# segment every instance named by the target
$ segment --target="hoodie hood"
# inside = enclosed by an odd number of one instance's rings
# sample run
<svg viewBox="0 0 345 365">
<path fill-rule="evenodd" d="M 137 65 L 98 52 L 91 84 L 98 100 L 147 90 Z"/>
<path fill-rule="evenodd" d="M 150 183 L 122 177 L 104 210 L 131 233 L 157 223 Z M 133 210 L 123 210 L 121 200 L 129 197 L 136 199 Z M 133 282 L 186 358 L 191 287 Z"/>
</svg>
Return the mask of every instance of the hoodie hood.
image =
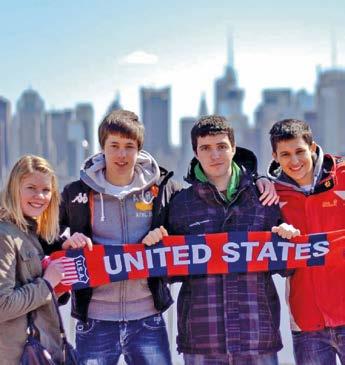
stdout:
<svg viewBox="0 0 345 365">
<path fill-rule="evenodd" d="M 236 152 L 234 156 L 233 161 L 242 169 L 240 170 L 245 170 L 248 174 L 252 175 L 257 173 L 257 159 L 254 153 L 247 149 L 240 147 L 236 147 Z M 191 161 L 189 167 L 187 176 L 184 180 L 190 184 L 197 180 L 195 173 L 195 167 L 198 161 L 195 157 Z"/>
<path fill-rule="evenodd" d="M 119 194 L 121 199 L 125 195 L 145 189 L 156 183 L 160 176 L 160 170 L 158 164 L 148 152 L 141 150 L 138 155 L 138 159 L 134 168 L 134 179 L 129 185 L 129 190 L 126 190 L 124 194 Z M 112 185 L 107 182 L 105 178 L 105 158 L 103 153 L 98 153 L 86 159 L 80 171 L 80 179 L 93 190 L 102 194 L 108 194 L 115 195 L 111 189 Z"/>
<path fill-rule="evenodd" d="M 282 171 L 280 164 L 274 160 L 272 160 L 267 171 L 267 174 L 270 179 L 283 185 L 292 188 L 297 191 L 304 192 L 302 188 L 292 179 Z M 322 175 L 322 166 L 324 158 L 323 149 L 319 146 L 317 146 L 316 151 L 316 155 L 313 159 L 313 166 L 314 164 L 312 187 L 311 192 L 313 192 L 317 184 L 320 180 Z"/>
</svg>

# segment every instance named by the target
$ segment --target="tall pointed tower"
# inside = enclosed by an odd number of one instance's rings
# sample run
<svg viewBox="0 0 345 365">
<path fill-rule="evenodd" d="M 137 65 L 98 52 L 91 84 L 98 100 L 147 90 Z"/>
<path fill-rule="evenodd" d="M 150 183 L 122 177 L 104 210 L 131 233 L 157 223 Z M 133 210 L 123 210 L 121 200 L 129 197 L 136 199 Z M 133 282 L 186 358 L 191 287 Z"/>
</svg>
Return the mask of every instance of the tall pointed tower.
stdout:
<svg viewBox="0 0 345 365">
<path fill-rule="evenodd" d="M 228 57 L 227 64 L 225 68 L 225 73 L 223 77 L 217 79 L 215 83 L 215 113 L 222 115 L 226 117 L 232 115 L 242 115 L 242 105 L 244 97 L 244 90 L 239 88 L 237 84 L 237 80 L 236 73 L 234 67 L 234 45 L 233 35 L 231 32 L 228 37 Z"/>
</svg>

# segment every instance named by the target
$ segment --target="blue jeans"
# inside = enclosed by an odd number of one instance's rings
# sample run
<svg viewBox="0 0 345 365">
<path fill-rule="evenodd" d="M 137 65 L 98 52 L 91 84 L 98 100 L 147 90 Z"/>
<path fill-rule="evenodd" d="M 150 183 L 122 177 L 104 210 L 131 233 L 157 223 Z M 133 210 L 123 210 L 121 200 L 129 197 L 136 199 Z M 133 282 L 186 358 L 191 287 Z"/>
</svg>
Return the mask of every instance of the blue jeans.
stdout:
<svg viewBox="0 0 345 365">
<path fill-rule="evenodd" d="M 277 353 L 268 353 L 270 354 L 256 355 L 230 355 L 226 354 L 222 355 L 212 355 L 190 354 L 184 354 L 185 365 L 278 365 L 278 360 Z"/>
<path fill-rule="evenodd" d="M 345 326 L 339 326 L 341 327 L 330 328 L 326 328 L 320 331 L 304 332 L 294 332 L 292 333 L 296 365 L 336 365 L 336 354 L 340 358 L 341 364 L 345 365 Z"/>
<path fill-rule="evenodd" d="M 88 319 L 87 323 L 78 321 L 76 328 L 76 347 L 80 357 L 80 365 L 116 365 L 122 353 L 128 365 L 171 365 L 171 358 L 167 333 L 164 320 L 161 314 L 157 314 L 143 319 L 123 322 L 115 321 L 105 321 L 92 319 Z"/>
</svg>

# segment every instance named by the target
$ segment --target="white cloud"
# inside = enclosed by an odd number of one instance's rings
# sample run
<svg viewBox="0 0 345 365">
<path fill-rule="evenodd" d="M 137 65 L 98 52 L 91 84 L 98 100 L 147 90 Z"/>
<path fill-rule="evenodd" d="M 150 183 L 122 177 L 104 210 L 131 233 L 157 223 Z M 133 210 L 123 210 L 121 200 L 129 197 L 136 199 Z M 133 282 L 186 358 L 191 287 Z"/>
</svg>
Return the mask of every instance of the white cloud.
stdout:
<svg viewBox="0 0 345 365">
<path fill-rule="evenodd" d="M 154 54 L 151 54 L 147 52 L 140 50 L 131 53 L 120 59 L 119 63 L 122 64 L 156 64 L 158 61 L 158 56 Z"/>
</svg>

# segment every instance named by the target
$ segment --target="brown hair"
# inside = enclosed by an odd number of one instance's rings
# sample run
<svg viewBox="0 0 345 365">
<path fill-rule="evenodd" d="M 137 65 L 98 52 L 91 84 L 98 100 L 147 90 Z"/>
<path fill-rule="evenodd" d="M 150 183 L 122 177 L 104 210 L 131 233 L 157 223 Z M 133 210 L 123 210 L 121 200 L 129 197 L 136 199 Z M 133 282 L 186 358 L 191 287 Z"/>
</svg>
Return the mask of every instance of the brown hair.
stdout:
<svg viewBox="0 0 345 365">
<path fill-rule="evenodd" d="M 234 131 L 233 129 L 224 117 L 217 115 L 207 115 L 209 116 L 204 116 L 199 119 L 194 125 L 191 131 L 191 140 L 194 153 L 197 151 L 197 141 L 198 137 L 204 137 L 209 135 L 213 135 L 226 134 L 228 137 L 232 147 L 235 145 Z"/>
<path fill-rule="evenodd" d="M 138 116 L 134 113 L 130 111 L 124 110 L 117 110 L 108 114 L 103 120 L 99 126 L 98 131 L 98 135 L 99 143 L 102 149 L 104 148 L 105 142 L 109 134 L 119 134 L 124 137 L 132 139 L 136 141 L 138 145 L 138 151 L 142 148 L 144 141 L 144 126 L 139 120 Z"/>
<path fill-rule="evenodd" d="M 276 152 L 277 148 L 277 144 L 281 141 L 291 140 L 300 137 L 302 137 L 305 142 L 310 146 L 312 145 L 313 141 L 313 137 L 312 132 L 310 126 L 306 122 L 296 119 L 285 119 L 274 123 L 274 124 L 269 132 L 270 136 L 270 140 L 273 152 Z"/>
</svg>

